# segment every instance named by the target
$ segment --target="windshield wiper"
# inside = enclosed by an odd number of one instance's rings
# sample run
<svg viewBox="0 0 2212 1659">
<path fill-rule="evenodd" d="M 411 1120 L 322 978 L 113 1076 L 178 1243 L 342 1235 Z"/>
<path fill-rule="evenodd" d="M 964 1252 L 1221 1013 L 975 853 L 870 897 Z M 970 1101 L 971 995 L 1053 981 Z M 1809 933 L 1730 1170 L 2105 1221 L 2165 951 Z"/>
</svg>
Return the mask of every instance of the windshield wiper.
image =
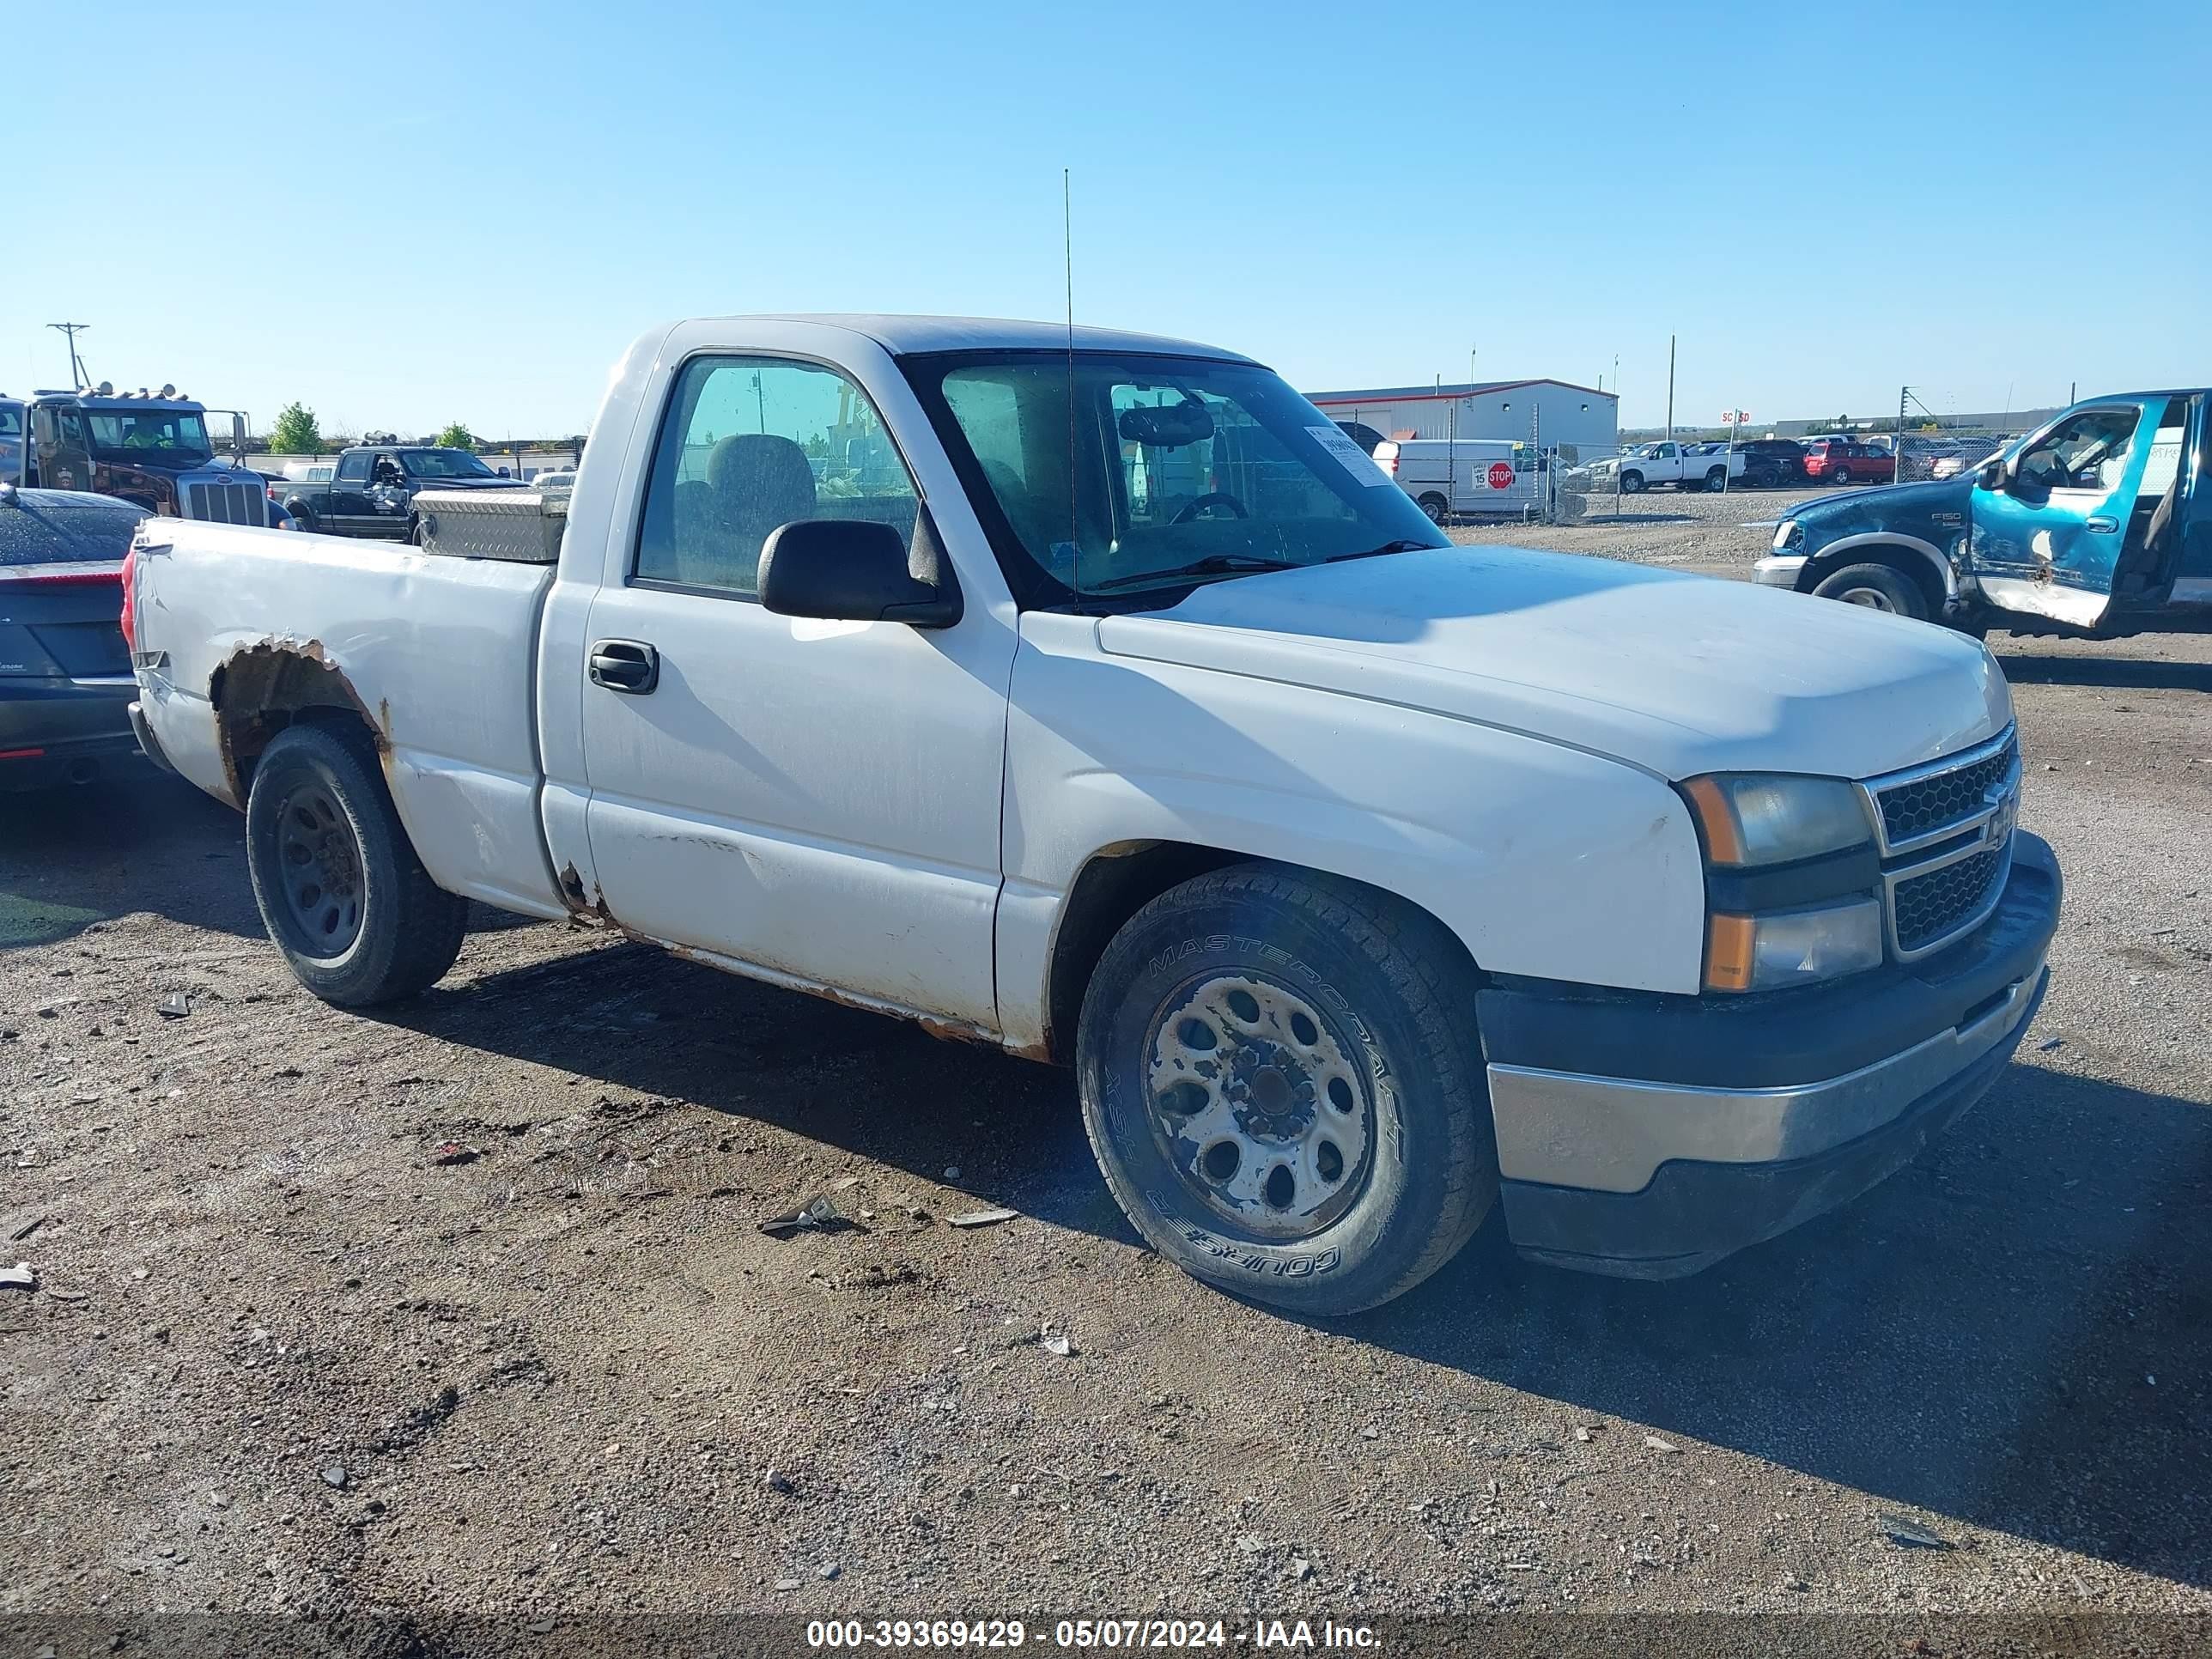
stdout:
<svg viewBox="0 0 2212 1659">
<path fill-rule="evenodd" d="M 1128 574 L 1091 584 L 1085 592 L 1100 592 L 1145 583 L 1170 584 L 1179 579 L 1250 572 L 1283 570 L 1303 568 L 1302 562 L 1241 554 L 1213 554 L 1180 566 Z"/>
<path fill-rule="evenodd" d="M 1409 538 L 1398 538 L 1370 549 L 1330 556 L 1324 562 L 1338 562 L 1417 550 L 1440 550 L 1439 544 L 1423 543 Z"/>
</svg>

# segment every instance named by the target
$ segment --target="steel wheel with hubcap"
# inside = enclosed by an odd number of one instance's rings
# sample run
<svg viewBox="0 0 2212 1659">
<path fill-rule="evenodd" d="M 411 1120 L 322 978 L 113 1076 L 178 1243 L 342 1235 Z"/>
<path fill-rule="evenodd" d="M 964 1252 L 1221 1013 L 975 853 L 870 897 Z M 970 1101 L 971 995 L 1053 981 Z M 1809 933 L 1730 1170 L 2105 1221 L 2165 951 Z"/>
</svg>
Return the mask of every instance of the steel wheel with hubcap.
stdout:
<svg viewBox="0 0 2212 1659">
<path fill-rule="evenodd" d="M 301 779 L 276 804 L 277 873 L 285 910 L 295 940 L 314 957 L 331 958 L 342 956 L 359 935 L 362 912 L 363 884 L 360 842 L 331 790 L 318 778 Z"/>
<path fill-rule="evenodd" d="M 1311 1237 L 1342 1215 L 1364 1176 L 1373 1121 L 1373 1100 L 1324 1014 L 1291 988 L 1247 973 L 1198 981 L 1160 1009 L 1149 1042 L 1147 1087 L 1156 1139 L 1188 1190 L 1226 1223 L 1285 1241 Z"/>
<path fill-rule="evenodd" d="M 1078 1081 L 1086 1130 L 1112 1192 L 1148 1243 L 1194 1276 L 1240 1295 L 1316 1316 L 1349 1313 L 1395 1297 L 1450 1259 L 1479 1224 L 1496 1194 L 1495 1146 L 1474 1019 L 1474 969 L 1459 942 L 1433 918 L 1373 889 L 1307 871 L 1257 863 L 1232 866 L 1172 887 L 1132 916 L 1105 950 L 1087 988 L 1076 1042 Z"/>
<path fill-rule="evenodd" d="M 1432 523 L 1443 526 L 1449 514 L 1448 501 L 1443 496 L 1429 495 L 1420 498 L 1417 504 Z"/>
<path fill-rule="evenodd" d="M 348 723 L 291 725 L 278 733 L 253 764 L 246 817 L 248 872 L 265 927 L 299 981 L 319 997 L 342 1006 L 360 1006 L 414 994 L 433 983 L 453 964 L 465 935 L 468 903 L 431 882 L 398 820 L 367 731 Z"/>
</svg>

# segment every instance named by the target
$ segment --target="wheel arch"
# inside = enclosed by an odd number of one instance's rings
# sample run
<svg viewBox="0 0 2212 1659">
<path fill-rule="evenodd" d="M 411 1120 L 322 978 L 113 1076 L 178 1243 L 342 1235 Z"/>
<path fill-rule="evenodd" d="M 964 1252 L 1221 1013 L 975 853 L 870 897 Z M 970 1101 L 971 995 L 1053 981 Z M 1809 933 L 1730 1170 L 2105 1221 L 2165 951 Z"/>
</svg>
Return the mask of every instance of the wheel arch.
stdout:
<svg viewBox="0 0 2212 1659">
<path fill-rule="evenodd" d="M 329 661 L 319 640 L 264 641 L 240 647 L 212 671 L 209 690 L 222 769 L 234 803 L 243 808 L 250 791 L 254 765 L 276 734 L 293 724 L 309 721 L 357 731 L 382 763 L 391 747 L 385 732 L 339 666 Z"/>
<path fill-rule="evenodd" d="M 1802 583 L 1803 591 L 1809 592 L 1837 570 L 1855 563 L 1878 562 L 1889 564 L 1914 580 L 1929 599 L 1930 618 L 1940 618 L 1958 596 L 1955 571 L 1939 548 L 1924 539 L 1893 532 L 1878 532 L 1850 535 L 1826 544 L 1808 557 Z"/>
<path fill-rule="evenodd" d="M 1342 872 L 1221 846 L 1170 840 L 1121 842 L 1099 848 L 1082 864 L 1057 913 L 1048 948 L 1043 1037 L 1035 1057 L 1065 1065 L 1073 1060 L 1079 1016 L 1086 988 L 1109 944 L 1132 917 L 1159 895 L 1200 875 L 1238 864 L 1262 864 L 1365 890 L 1403 913 L 1413 925 L 1433 934 L 1480 972 L 1464 939 L 1432 911 L 1405 896 Z"/>
</svg>

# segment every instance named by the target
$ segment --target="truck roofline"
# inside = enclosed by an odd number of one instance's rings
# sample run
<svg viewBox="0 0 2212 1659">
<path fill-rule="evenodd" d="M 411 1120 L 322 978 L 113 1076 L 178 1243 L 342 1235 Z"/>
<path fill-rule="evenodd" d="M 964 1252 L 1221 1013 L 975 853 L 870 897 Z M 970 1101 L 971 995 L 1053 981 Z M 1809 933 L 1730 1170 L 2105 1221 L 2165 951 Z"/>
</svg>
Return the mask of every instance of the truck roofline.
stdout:
<svg viewBox="0 0 2212 1659">
<path fill-rule="evenodd" d="M 948 351 L 1068 349 L 1129 352 L 1195 357 L 1259 366 L 1255 359 L 1228 349 L 1176 337 L 1078 325 L 1071 330 L 1066 322 L 922 314 L 867 313 L 743 313 L 678 320 L 669 329 L 683 322 L 811 324 L 870 338 L 895 357 Z"/>
</svg>

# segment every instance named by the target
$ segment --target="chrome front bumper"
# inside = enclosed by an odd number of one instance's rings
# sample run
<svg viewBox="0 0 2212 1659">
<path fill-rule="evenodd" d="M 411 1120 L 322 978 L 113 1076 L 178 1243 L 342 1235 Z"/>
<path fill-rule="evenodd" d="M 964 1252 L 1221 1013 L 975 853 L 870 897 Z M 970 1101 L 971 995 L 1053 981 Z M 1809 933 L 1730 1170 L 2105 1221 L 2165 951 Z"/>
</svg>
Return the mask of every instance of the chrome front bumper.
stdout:
<svg viewBox="0 0 2212 1659">
<path fill-rule="evenodd" d="M 1762 1164 L 1810 1158 L 1881 1129 L 2018 1034 L 2043 992 L 2048 970 L 2039 959 L 2032 973 L 2012 983 L 1987 1012 L 1887 1057 L 1837 1077 L 1808 1084 L 1761 1088 L 1698 1088 L 1499 1065 L 1487 1068 L 1502 1179 L 1621 1194 L 1642 1192 L 1665 1164 L 1677 1159 L 1722 1164 Z"/>
<path fill-rule="evenodd" d="M 2015 830 L 2010 869 L 1995 908 L 1967 936 L 1923 957 L 1828 986 L 1754 997 L 1666 997 L 1531 982 L 1495 983 L 1478 994 L 1507 1232 L 1522 1254 L 1561 1265 L 1644 1278 L 1680 1277 L 1855 1198 L 1896 1170 L 1992 1087 L 2026 1032 L 2048 984 L 2047 957 L 2063 904 L 2063 877 L 2046 842 Z"/>
<path fill-rule="evenodd" d="M 1808 560 L 1803 555 L 1769 555 L 1759 559 L 1753 566 L 1753 579 L 1757 584 L 1792 590 L 1796 590 Z"/>
</svg>

